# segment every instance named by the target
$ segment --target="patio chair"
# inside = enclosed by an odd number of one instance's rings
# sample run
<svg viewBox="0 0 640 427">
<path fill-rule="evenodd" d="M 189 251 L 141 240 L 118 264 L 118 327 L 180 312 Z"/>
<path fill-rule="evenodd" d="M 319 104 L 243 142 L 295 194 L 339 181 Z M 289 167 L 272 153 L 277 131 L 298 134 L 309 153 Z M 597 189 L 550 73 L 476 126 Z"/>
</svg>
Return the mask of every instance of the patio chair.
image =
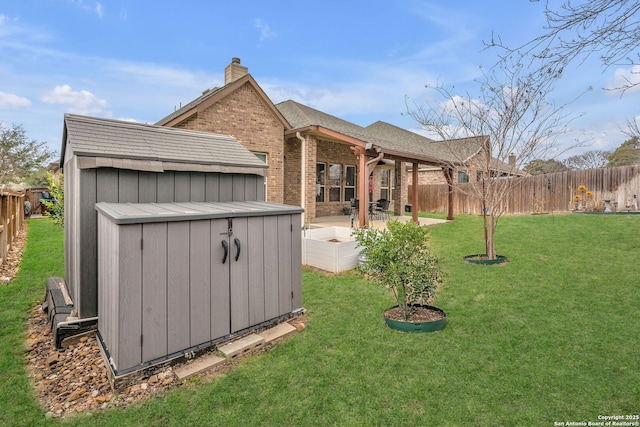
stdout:
<svg viewBox="0 0 640 427">
<path fill-rule="evenodd" d="M 389 219 L 388 211 L 390 203 L 390 201 L 386 199 L 378 199 L 374 214 L 380 217 L 380 219 Z"/>
<path fill-rule="evenodd" d="M 359 204 L 359 200 L 354 198 L 350 198 L 350 202 L 351 214 L 357 214 L 358 212 Z"/>
</svg>

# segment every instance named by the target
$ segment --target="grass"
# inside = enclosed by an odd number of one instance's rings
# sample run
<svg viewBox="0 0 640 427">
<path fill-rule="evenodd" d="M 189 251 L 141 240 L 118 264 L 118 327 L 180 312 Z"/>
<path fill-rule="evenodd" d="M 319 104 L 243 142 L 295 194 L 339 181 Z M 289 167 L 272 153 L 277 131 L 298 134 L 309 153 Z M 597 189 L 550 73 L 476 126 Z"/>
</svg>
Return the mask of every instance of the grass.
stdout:
<svg viewBox="0 0 640 427">
<path fill-rule="evenodd" d="M 35 398 L 35 392 L 27 376 L 26 361 L 24 346 L 27 328 L 27 321 L 31 308 L 37 303 L 43 301 L 45 294 L 45 284 L 48 277 L 64 275 L 63 254 L 63 230 L 47 220 L 29 220 L 29 234 L 18 276 L 8 285 L 0 286 L 0 379 L 0 425 L 34 425 L 44 415 Z"/>
<path fill-rule="evenodd" d="M 29 241 L 21 271 L 14 284 L 0 288 L 0 376 L 0 424 L 15 425 L 242 425 L 291 426 L 363 425 L 400 426 L 550 425 L 568 421 L 598 421 L 598 415 L 635 414 L 640 413 L 640 318 L 638 284 L 640 273 L 640 216 L 545 215 L 502 218 L 496 237 L 498 253 L 509 256 L 507 265 L 489 267 L 463 264 L 462 256 L 483 251 L 481 218 L 461 215 L 452 223 L 433 227 L 431 243 L 447 275 L 435 304 L 446 311 L 450 322 L 444 331 L 430 334 L 397 333 L 383 326 L 382 311 L 394 304 L 389 294 L 352 272 L 332 277 L 307 270 L 303 273 L 304 306 L 309 310 L 307 329 L 262 355 L 250 358 L 225 376 L 192 383 L 135 407 L 107 411 L 63 421 L 45 419 L 27 379 L 22 341 L 29 308 L 42 298 L 45 278 L 62 271 L 62 234 L 46 220 L 30 221 Z"/>
</svg>

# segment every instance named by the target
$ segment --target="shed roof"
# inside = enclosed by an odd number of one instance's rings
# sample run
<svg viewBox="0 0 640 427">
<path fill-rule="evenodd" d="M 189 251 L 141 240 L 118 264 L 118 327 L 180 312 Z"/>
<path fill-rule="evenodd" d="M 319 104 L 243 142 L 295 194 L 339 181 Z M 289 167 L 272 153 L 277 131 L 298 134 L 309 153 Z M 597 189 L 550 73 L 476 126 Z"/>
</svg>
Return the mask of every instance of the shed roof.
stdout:
<svg viewBox="0 0 640 427">
<path fill-rule="evenodd" d="M 111 203 L 101 202 L 96 204 L 95 208 L 116 224 L 132 224 L 156 222 L 165 222 L 224 218 L 262 216 L 290 214 L 296 214 L 304 212 L 301 207 L 258 201 L 238 201 L 234 202 L 182 202 L 160 203 Z"/>
<path fill-rule="evenodd" d="M 65 114 L 64 121 L 61 162 L 64 163 L 66 151 L 70 149 L 72 154 L 85 159 L 85 167 L 94 167 L 107 166 L 119 168 L 155 171 L 178 170 L 251 173 L 264 176 L 267 165 L 231 136 L 171 128 L 145 124 L 76 115 Z"/>
</svg>

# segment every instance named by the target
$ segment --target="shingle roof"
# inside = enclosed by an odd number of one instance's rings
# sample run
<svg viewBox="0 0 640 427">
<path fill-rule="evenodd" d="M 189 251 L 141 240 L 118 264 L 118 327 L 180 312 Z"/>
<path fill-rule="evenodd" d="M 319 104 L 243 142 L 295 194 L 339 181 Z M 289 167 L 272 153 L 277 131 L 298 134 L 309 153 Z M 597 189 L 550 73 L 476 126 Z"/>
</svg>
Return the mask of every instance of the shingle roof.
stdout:
<svg viewBox="0 0 640 427">
<path fill-rule="evenodd" d="M 185 112 L 190 110 L 197 106 L 201 103 L 212 97 L 217 93 L 222 90 L 222 88 L 216 87 L 212 89 L 205 92 L 199 97 L 178 109 L 169 115 L 163 118 L 154 124 L 161 126 L 164 125 Z"/>
<path fill-rule="evenodd" d="M 259 159 L 231 136 L 177 129 L 145 124 L 67 114 L 64 118 L 64 126 L 62 146 L 62 158 L 63 162 L 67 146 L 78 156 L 165 162 L 200 165 L 214 165 L 235 167 L 266 168 L 266 164 Z"/>
<path fill-rule="evenodd" d="M 247 85 L 251 87 L 259 98 L 261 98 L 267 108 L 272 111 L 274 117 L 278 120 L 288 129 L 289 125 L 287 121 L 277 109 L 267 95 L 249 73 L 243 76 L 221 87 L 217 87 L 205 92 L 200 96 L 171 114 L 161 119 L 154 124 L 158 125 L 167 126 L 177 119 L 183 120 L 197 113 L 200 108 L 205 108 L 210 105 L 225 97 L 242 86 Z"/>
<path fill-rule="evenodd" d="M 468 138 L 446 141 L 435 141 L 423 136 L 387 123 L 379 121 L 366 127 L 362 127 L 291 100 L 280 102 L 276 106 L 294 129 L 312 126 L 321 126 L 351 137 L 380 146 L 384 150 L 392 150 L 407 157 L 418 156 L 448 163 L 462 163 L 480 151 L 482 138 Z"/>
</svg>

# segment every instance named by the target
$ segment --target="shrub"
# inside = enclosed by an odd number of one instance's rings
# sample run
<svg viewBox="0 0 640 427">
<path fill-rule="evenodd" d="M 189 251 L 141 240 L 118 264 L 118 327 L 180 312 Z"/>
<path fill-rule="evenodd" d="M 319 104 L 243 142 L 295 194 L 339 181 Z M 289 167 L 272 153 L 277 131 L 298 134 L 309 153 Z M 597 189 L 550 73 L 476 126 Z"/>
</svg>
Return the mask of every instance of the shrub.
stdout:
<svg viewBox="0 0 640 427">
<path fill-rule="evenodd" d="M 386 288 L 390 289 L 406 320 L 410 317 L 413 304 L 425 304 L 434 297 L 436 289 L 441 278 L 441 274 L 437 265 L 437 259 L 430 253 L 428 245 L 428 228 L 411 221 L 404 223 L 396 220 L 388 221 L 386 230 L 360 229 L 354 231 L 355 238 L 362 249 L 361 253 L 366 259 L 360 269 L 373 281 Z"/>
</svg>

